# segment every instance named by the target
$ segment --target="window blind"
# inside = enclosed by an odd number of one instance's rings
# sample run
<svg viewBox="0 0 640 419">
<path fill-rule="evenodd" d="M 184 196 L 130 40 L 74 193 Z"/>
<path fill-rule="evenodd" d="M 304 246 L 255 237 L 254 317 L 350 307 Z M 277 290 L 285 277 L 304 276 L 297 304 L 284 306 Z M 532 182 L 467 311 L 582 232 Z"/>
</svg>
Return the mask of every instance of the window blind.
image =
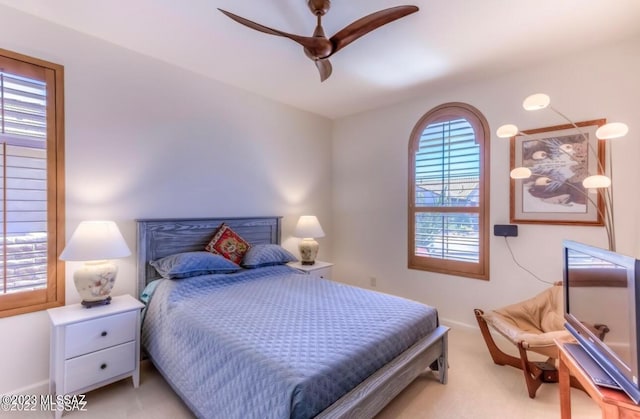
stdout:
<svg viewBox="0 0 640 419">
<path fill-rule="evenodd" d="M 415 194 L 417 206 L 478 206 L 478 201 L 480 166 L 480 158 L 479 147 L 475 140 L 475 136 L 472 126 L 464 119 L 428 125 L 420 138 L 418 150 L 416 154 Z"/>
<path fill-rule="evenodd" d="M 469 262 L 478 262 L 480 255 L 479 220 L 480 174 L 480 148 L 477 142 L 473 128 L 466 119 L 457 119 L 440 123 L 429 124 L 421 134 L 415 156 L 415 255 Z"/>
<path fill-rule="evenodd" d="M 8 293 L 45 288 L 47 284 L 47 165 L 46 86 L 43 82 L 22 77 L 4 72 L 0 72 L 0 194 L 1 198 L 0 217 L 0 232 L 2 239 L 0 246 L 0 292 Z"/>
</svg>

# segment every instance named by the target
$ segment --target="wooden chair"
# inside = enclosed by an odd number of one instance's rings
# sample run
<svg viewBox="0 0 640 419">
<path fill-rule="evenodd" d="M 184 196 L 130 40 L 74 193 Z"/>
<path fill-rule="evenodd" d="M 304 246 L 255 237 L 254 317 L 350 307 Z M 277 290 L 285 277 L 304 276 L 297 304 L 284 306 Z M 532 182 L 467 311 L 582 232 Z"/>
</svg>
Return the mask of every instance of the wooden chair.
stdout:
<svg viewBox="0 0 640 419">
<path fill-rule="evenodd" d="M 523 370 L 528 393 L 530 398 L 535 398 L 535 394 L 542 383 L 558 382 L 558 373 L 556 367 L 558 351 L 553 339 L 570 339 L 571 335 L 564 327 L 563 307 L 562 300 L 563 296 L 561 284 L 556 284 L 532 298 L 497 310 L 493 310 L 486 313 L 480 309 L 474 309 L 475 316 L 490 354 L 495 364 L 500 365 L 508 365 Z M 506 353 L 497 346 L 490 331 L 489 326 L 504 336 L 518 348 L 519 358 Z M 528 355 L 529 350 L 547 357 L 546 361 L 538 362 L 530 361 Z M 608 330 L 605 325 L 599 325 L 595 328 L 602 339 Z M 577 387 L 582 388 L 575 382 Z"/>
</svg>

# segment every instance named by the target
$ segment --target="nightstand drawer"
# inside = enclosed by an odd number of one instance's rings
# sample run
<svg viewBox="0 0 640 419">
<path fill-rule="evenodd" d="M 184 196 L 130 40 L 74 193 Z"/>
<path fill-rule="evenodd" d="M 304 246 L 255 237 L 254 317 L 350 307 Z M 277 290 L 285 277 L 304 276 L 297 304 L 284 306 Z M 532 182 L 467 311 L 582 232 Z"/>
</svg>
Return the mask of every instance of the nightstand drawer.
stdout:
<svg viewBox="0 0 640 419">
<path fill-rule="evenodd" d="M 317 269 L 315 270 L 310 272 L 311 275 L 317 276 L 324 279 L 331 279 L 331 274 L 332 268 L 330 267 L 326 267 L 324 268 Z"/>
<path fill-rule="evenodd" d="M 129 342 L 124 344 L 95 352 L 69 360 L 65 361 L 64 371 L 65 379 L 65 393 L 70 393 L 82 388 L 134 370 L 135 368 L 135 342 Z"/>
<path fill-rule="evenodd" d="M 65 360 L 91 352 L 134 340 L 136 335 L 138 312 L 134 311 L 119 314 L 90 320 L 73 324 L 66 326 L 65 341 Z"/>
</svg>

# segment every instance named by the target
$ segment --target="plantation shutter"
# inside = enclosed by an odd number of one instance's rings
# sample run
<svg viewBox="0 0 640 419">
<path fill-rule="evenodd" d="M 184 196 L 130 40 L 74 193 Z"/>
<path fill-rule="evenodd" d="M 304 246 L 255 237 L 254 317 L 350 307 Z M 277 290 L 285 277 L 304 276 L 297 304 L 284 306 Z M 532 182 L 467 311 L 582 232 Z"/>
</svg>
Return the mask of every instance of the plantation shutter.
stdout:
<svg viewBox="0 0 640 419">
<path fill-rule="evenodd" d="M 486 171 L 489 161 L 488 146 L 489 134 L 487 121 L 478 110 L 469 105 L 461 103 L 450 103 L 436 107 L 423 116 L 414 128 L 409 144 L 409 179 L 408 266 L 413 269 L 418 269 L 483 279 L 488 279 L 489 272 L 488 199 L 489 176 Z"/>
<path fill-rule="evenodd" d="M 436 124 L 429 124 L 420 137 L 418 150 L 415 156 L 415 204 L 418 209 L 423 208 L 425 212 L 416 213 L 416 235 L 415 254 L 444 259 L 479 262 L 478 211 L 469 211 L 470 207 L 477 208 L 479 195 L 480 155 L 473 128 L 465 118 Z M 448 208 L 446 212 L 439 211 L 442 208 Z"/>
<path fill-rule="evenodd" d="M 0 72 L 0 190 L 1 198 L 0 221 L 0 232 L 2 239 L 0 246 L 0 262 L 2 266 L 0 288 L 1 293 L 9 293 L 46 288 L 47 284 L 47 110 L 46 84 L 42 81 L 27 78 L 5 72 Z"/>
<path fill-rule="evenodd" d="M 4 317 L 41 310 L 64 305 L 65 288 L 64 263 L 58 260 L 58 256 L 64 245 L 64 202 L 64 68 L 60 65 L 6 50 L 0 49 L 0 317 Z"/>
</svg>

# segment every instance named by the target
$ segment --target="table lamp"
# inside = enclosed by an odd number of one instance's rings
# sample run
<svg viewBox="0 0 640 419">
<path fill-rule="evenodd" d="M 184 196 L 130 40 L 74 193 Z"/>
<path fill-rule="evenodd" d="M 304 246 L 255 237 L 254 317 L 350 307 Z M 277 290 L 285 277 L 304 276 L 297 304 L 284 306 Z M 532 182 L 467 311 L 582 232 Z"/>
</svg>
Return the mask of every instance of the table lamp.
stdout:
<svg viewBox="0 0 640 419">
<path fill-rule="evenodd" d="M 60 256 L 61 261 L 81 261 L 85 262 L 83 267 L 74 272 L 74 284 L 82 299 L 82 305 L 88 308 L 99 305 L 109 304 L 111 300 L 110 294 L 115 282 L 118 266 L 110 260 L 129 256 L 131 253 L 124 239 L 115 222 L 111 221 L 83 221 L 76 228 Z"/>
<path fill-rule="evenodd" d="M 325 235 L 319 222 L 316 216 L 305 215 L 300 217 L 296 226 L 294 233 L 294 237 L 299 237 L 304 239 L 299 243 L 299 248 L 302 265 L 313 265 L 318 252 L 319 246 L 318 242 L 314 240 L 315 238 L 324 237 Z"/>
</svg>

